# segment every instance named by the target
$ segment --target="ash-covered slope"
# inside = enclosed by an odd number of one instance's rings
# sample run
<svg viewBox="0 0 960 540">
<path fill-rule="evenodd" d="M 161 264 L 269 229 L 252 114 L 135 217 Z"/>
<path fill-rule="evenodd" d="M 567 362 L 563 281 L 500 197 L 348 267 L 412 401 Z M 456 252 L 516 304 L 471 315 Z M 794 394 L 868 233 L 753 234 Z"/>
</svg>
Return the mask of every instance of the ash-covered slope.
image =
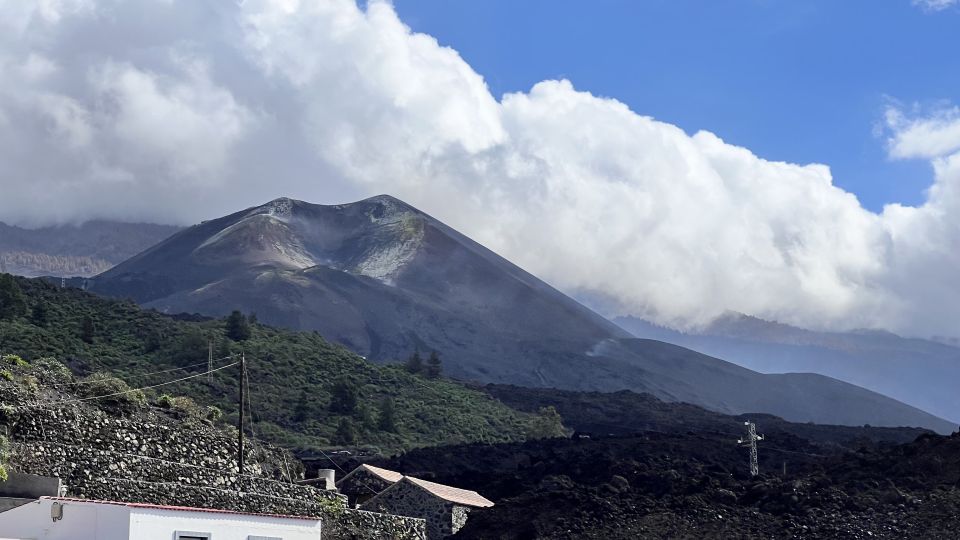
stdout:
<svg viewBox="0 0 960 540">
<path fill-rule="evenodd" d="M 441 352 L 449 375 L 526 384 L 570 385 L 570 375 L 538 370 L 539 364 L 572 350 L 583 368 L 592 362 L 581 354 L 601 339 L 628 336 L 626 332 L 512 264 L 427 215 L 390 196 L 380 196 L 350 204 L 326 206 L 282 199 L 192 227 L 94 279 L 92 291 L 132 298 L 143 305 L 167 312 L 194 312 L 220 316 L 234 309 L 256 313 L 261 321 L 300 330 L 319 330 L 325 337 L 344 344 L 372 360 L 386 361 L 404 358 L 415 350 Z"/>
<path fill-rule="evenodd" d="M 638 337 L 664 341 L 692 349 L 702 353 L 727 359 L 743 367 L 764 373 L 808 372 L 821 374 L 875 391 L 951 420 L 960 421 L 960 396 L 955 383 L 960 379 L 960 348 L 929 340 L 905 338 L 881 331 L 816 332 L 738 314 L 727 314 L 697 333 L 684 333 L 657 326 L 637 318 L 619 318 L 614 321 Z"/>
<path fill-rule="evenodd" d="M 921 426 L 944 432 L 954 426 L 923 412 L 877 394 L 826 378 L 806 375 L 766 376 L 681 348 L 664 348 L 661 343 L 632 340 L 627 332 L 439 221 L 392 197 L 380 196 L 350 204 L 326 206 L 281 199 L 189 228 L 94 279 L 92 291 L 129 298 L 162 311 L 223 315 L 234 309 L 255 313 L 266 323 L 302 330 L 315 330 L 375 361 L 402 359 L 415 350 L 441 352 L 447 375 L 479 381 L 586 390 L 638 390 L 669 400 L 687 401 L 724 412 L 770 412 L 791 420 L 830 423 Z"/>
</svg>

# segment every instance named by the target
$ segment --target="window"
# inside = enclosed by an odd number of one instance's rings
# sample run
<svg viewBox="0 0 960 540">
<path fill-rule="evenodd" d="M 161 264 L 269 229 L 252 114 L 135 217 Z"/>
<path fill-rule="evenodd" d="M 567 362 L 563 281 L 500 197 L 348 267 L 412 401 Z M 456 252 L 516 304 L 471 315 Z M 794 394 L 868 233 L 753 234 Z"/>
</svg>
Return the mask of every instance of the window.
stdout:
<svg viewBox="0 0 960 540">
<path fill-rule="evenodd" d="M 209 533 L 194 532 L 182 531 L 176 531 L 174 536 L 174 540 L 211 540 L 211 534 Z"/>
</svg>

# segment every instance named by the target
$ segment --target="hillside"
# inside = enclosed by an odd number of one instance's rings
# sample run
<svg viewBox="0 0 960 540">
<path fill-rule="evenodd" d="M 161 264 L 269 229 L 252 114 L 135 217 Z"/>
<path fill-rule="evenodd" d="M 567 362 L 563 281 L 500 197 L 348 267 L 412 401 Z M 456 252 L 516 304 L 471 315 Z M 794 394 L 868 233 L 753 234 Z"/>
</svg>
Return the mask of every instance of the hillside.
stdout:
<svg viewBox="0 0 960 540">
<path fill-rule="evenodd" d="M 53 226 L 34 229 L 27 229 L 0 223 L 0 271 L 26 276 L 72 276 L 89 277 L 100 273 L 177 232 L 180 228 L 174 226 L 104 221 L 90 221 L 80 225 Z"/>
<path fill-rule="evenodd" d="M 376 362 L 390 362 L 416 349 L 441 351 L 450 375 L 464 380 L 580 390 L 614 391 L 624 389 L 650 393 L 661 399 L 694 403 L 724 413 L 770 412 L 790 420 L 856 425 L 921 426 L 947 433 L 952 424 L 876 393 L 820 376 L 807 374 L 767 376 L 679 347 L 632 338 L 623 330 L 513 264 L 428 215 L 390 196 L 378 196 L 351 204 L 323 206 L 283 198 L 191 227 L 91 280 L 91 291 L 131 299 L 166 313 L 193 312 L 220 317 L 235 309 L 256 313 L 266 323 L 297 330 L 313 330 Z"/>
<path fill-rule="evenodd" d="M 665 341 L 706 354 L 726 359 L 746 368 L 764 373 L 783 373 L 800 372 L 821 374 L 875 391 L 955 422 L 960 422 L 960 396 L 953 381 L 960 379 L 960 347 L 928 340 L 904 338 L 887 332 L 871 331 L 833 332 L 817 332 L 737 314 L 728 314 L 696 332 L 685 333 L 658 326 L 636 318 L 619 318 L 614 321 L 637 337 Z"/>
<path fill-rule="evenodd" d="M 425 445 L 457 442 L 522 440 L 532 431 L 543 432 L 543 421 L 538 416 L 514 411 L 485 394 L 446 380 L 433 380 L 409 373 L 397 366 L 374 366 L 341 346 L 331 344 L 316 333 L 286 331 L 259 324 L 250 324 L 251 338 L 239 343 L 225 337 L 225 321 L 198 317 L 171 318 L 124 301 L 105 299 L 77 289 L 61 289 L 39 279 L 14 278 L 26 301 L 19 315 L 0 318 L 0 351 L 18 354 L 27 359 L 55 356 L 80 376 L 102 371 L 121 376 L 142 387 L 206 370 L 207 338 L 213 339 L 216 359 L 246 352 L 254 433 L 263 438 L 306 453 L 328 446 L 372 445 L 384 452 Z M 192 397 L 201 404 L 219 406 L 231 421 L 237 411 L 238 372 L 235 368 L 216 372 L 209 382 L 205 376 L 176 384 L 170 391 Z M 387 402 L 392 405 L 395 429 L 383 429 L 381 421 Z M 183 370 L 147 376 L 143 374 L 176 368 Z M 218 359 L 217 367 L 229 362 Z"/>
</svg>

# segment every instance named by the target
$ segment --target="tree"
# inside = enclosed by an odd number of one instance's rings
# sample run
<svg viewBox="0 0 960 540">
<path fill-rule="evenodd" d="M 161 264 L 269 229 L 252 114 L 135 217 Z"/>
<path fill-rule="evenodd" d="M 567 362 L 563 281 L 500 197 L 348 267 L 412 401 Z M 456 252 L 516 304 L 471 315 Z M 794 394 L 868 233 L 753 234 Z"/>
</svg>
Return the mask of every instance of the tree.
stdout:
<svg viewBox="0 0 960 540">
<path fill-rule="evenodd" d="M 359 421 L 362 428 L 367 432 L 371 432 L 377 429 L 378 422 L 373 413 L 372 408 L 365 405 L 359 405 L 356 416 Z"/>
<path fill-rule="evenodd" d="M 380 431 L 395 433 L 397 432 L 396 417 L 395 408 L 393 399 L 389 397 L 385 397 L 380 403 L 377 427 Z"/>
<path fill-rule="evenodd" d="M 170 358 L 174 363 L 181 364 L 189 364 L 208 358 L 208 341 L 200 329 L 191 329 L 177 339 L 172 346 L 170 353 Z"/>
<path fill-rule="evenodd" d="M 231 340 L 239 342 L 248 340 L 251 336 L 251 330 L 248 322 L 245 316 L 239 310 L 235 310 L 227 317 L 226 324 L 226 334 Z"/>
<path fill-rule="evenodd" d="M 49 321 L 49 315 L 47 303 L 41 300 L 34 304 L 31 313 L 31 322 L 38 327 L 46 327 Z"/>
<path fill-rule="evenodd" d="M 21 289 L 13 276 L 9 274 L 0 274 L 0 319 L 10 319 L 21 316 L 26 315 L 27 306 L 26 301 Z"/>
<path fill-rule="evenodd" d="M 439 379 L 442 374 L 442 364 L 439 355 L 436 351 L 432 351 L 425 367 L 425 376 L 430 379 Z"/>
<path fill-rule="evenodd" d="M 295 422 L 305 422 L 311 415 L 311 408 L 309 400 L 309 396 L 305 387 L 301 392 L 294 410 L 294 416 L 293 418 Z"/>
<path fill-rule="evenodd" d="M 339 445 L 352 445 L 356 444 L 358 435 L 356 428 L 353 422 L 350 418 L 344 417 L 339 422 L 337 429 L 335 433 L 333 443 Z"/>
<path fill-rule="evenodd" d="M 345 379 L 341 379 L 334 384 L 329 408 L 331 412 L 339 414 L 352 414 L 356 411 L 359 400 L 359 392 L 355 385 Z"/>
<path fill-rule="evenodd" d="M 81 340 L 89 344 L 93 343 L 96 332 L 96 328 L 93 319 L 89 316 L 84 316 L 81 322 L 80 335 Z"/>
<path fill-rule="evenodd" d="M 565 431 L 562 422 L 562 418 L 553 406 L 541 407 L 538 412 L 529 425 L 527 431 L 527 439 L 539 439 L 563 437 Z"/>
<path fill-rule="evenodd" d="M 423 361 L 420 355 L 419 350 L 417 350 L 406 360 L 405 364 L 405 368 L 409 373 L 414 374 L 419 374 L 423 371 L 424 367 Z"/>
</svg>

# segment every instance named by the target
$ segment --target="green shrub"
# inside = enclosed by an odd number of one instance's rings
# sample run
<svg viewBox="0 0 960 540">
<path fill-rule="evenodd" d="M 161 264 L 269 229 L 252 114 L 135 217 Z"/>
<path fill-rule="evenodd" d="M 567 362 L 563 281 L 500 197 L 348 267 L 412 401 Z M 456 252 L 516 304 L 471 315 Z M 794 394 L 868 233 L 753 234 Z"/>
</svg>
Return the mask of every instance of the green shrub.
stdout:
<svg viewBox="0 0 960 540">
<path fill-rule="evenodd" d="M 6 462 L 9 456 L 9 446 L 8 441 L 5 436 L 0 435 L 0 481 L 8 481 L 8 475 L 6 467 Z"/>
<path fill-rule="evenodd" d="M 171 409 L 173 406 L 173 397 L 167 394 L 162 394 L 156 401 L 156 405 L 161 408 L 167 409 Z"/>
<path fill-rule="evenodd" d="M 192 398 L 184 396 L 178 396 L 171 399 L 171 410 L 187 418 L 200 418 L 202 415 L 202 409 Z"/>
<path fill-rule="evenodd" d="M 8 381 L 13 381 L 14 378 L 12 373 L 8 370 L 2 370 L 4 371 L 0 371 L 0 378 L 2 378 Z"/>
<path fill-rule="evenodd" d="M 24 367 L 29 366 L 29 363 L 17 355 L 11 354 L 3 356 L 3 361 L 9 364 L 20 367 Z"/>
<path fill-rule="evenodd" d="M 213 423 L 219 422 L 223 418 L 223 413 L 221 409 L 215 406 L 209 406 L 206 408 L 205 419 L 210 422 Z"/>
<path fill-rule="evenodd" d="M 565 431 L 561 417 L 553 406 L 548 406 L 539 408 L 538 413 L 530 422 L 527 432 L 527 437 L 531 439 L 537 439 L 565 437 Z"/>
<path fill-rule="evenodd" d="M 81 392 L 86 397 L 108 396 L 93 400 L 96 404 L 105 408 L 110 408 L 124 412 L 132 412 L 143 408 L 146 404 L 146 397 L 141 390 L 132 390 L 125 381 L 121 380 L 106 373 L 98 372 L 82 380 Z"/>
<path fill-rule="evenodd" d="M 73 375 L 70 369 L 64 364 L 52 357 L 42 357 L 32 361 L 33 370 L 40 376 L 41 380 L 49 380 L 53 382 L 62 384 L 72 381 Z"/>
</svg>

